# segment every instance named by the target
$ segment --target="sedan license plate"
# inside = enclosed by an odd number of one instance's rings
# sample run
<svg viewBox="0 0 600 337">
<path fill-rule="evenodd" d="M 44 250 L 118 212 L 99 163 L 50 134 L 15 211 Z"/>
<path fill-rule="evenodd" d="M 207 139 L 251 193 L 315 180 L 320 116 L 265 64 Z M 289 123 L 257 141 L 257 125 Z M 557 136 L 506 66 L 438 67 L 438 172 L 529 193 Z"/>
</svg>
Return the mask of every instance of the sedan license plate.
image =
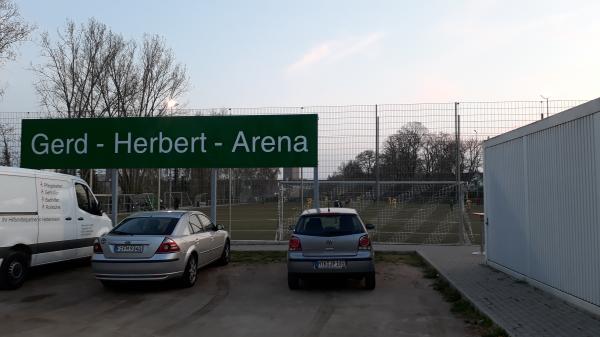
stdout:
<svg viewBox="0 0 600 337">
<path fill-rule="evenodd" d="M 334 270 L 345 269 L 346 267 L 346 261 L 340 260 L 319 260 L 321 261 L 316 261 L 314 265 L 315 269 L 330 269 Z"/>
<path fill-rule="evenodd" d="M 143 245 L 115 245 L 115 252 L 118 253 L 142 253 L 143 251 Z"/>
</svg>

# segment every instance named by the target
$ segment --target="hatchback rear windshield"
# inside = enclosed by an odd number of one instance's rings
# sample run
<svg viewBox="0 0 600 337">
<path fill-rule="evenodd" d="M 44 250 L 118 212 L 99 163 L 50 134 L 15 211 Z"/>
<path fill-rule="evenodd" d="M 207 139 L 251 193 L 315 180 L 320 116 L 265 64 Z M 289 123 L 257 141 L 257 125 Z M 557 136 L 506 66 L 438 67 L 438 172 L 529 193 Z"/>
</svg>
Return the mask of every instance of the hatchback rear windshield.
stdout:
<svg viewBox="0 0 600 337">
<path fill-rule="evenodd" d="M 170 217 L 135 217 L 133 218 L 127 218 L 111 231 L 111 234 L 122 235 L 171 235 L 179 219 Z"/>
<path fill-rule="evenodd" d="M 314 236 L 330 236 L 347 235 L 364 233 L 364 229 L 360 220 L 356 215 L 350 214 L 319 214 L 318 215 L 301 216 L 294 230 L 295 234 Z"/>
</svg>

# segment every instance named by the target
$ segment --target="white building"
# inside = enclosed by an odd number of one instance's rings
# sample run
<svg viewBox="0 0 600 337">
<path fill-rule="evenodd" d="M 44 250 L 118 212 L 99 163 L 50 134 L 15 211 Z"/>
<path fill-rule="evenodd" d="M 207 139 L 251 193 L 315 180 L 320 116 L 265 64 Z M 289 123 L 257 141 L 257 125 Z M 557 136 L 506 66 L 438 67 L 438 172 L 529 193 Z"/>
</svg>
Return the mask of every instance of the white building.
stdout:
<svg viewBox="0 0 600 337">
<path fill-rule="evenodd" d="M 486 260 L 489 265 L 555 294 L 566 300 L 595 313 L 600 313 L 600 98 L 488 140 L 484 143 L 485 172 L 484 170 Z"/>
</svg>

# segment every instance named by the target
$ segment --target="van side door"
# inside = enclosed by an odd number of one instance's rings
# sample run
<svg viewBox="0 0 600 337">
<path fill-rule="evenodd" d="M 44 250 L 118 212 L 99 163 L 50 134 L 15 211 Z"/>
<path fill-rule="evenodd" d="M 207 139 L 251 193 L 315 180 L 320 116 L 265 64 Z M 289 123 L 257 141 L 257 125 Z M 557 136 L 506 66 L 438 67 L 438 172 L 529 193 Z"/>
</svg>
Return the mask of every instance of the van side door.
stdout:
<svg viewBox="0 0 600 337">
<path fill-rule="evenodd" d="M 0 248 L 7 248 L 19 244 L 32 245 L 37 243 L 38 235 L 38 213 L 37 202 L 36 181 L 34 176 L 20 176 L 0 173 Z"/>
<path fill-rule="evenodd" d="M 102 222 L 102 215 L 98 214 L 99 208 L 95 197 L 87 186 L 76 181 L 74 183 L 74 189 L 76 202 L 74 222 L 77 239 L 79 240 L 81 246 L 78 252 L 79 257 L 91 256 L 93 243 L 96 231 L 95 228 L 95 224 Z"/>
<path fill-rule="evenodd" d="M 68 180 L 64 180 L 42 177 L 36 177 L 36 186 L 38 198 L 38 209 L 39 221 L 38 242 L 32 250 L 32 265 L 44 264 L 77 258 L 77 249 L 78 243 L 75 229 L 74 208 L 74 196 L 72 190 L 72 182 Z"/>
</svg>

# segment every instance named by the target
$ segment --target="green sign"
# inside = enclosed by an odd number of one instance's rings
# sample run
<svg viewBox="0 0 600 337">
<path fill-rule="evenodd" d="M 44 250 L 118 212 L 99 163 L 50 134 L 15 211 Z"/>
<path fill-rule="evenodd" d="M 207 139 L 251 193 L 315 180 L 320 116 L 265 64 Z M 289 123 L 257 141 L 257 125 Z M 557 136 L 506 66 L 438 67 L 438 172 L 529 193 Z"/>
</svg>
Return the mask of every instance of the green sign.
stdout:
<svg viewBox="0 0 600 337">
<path fill-rule="evenodd" d="M 138 168 L 201 167 L 225 168 L 234 167 L 317 167 L 317 130 L 318 116 L 314 114 L 295 115 L 223 116 L 74 119 L 42 119 L 22 121 L 21 166 L 31 168 Z"/>
</svg>

